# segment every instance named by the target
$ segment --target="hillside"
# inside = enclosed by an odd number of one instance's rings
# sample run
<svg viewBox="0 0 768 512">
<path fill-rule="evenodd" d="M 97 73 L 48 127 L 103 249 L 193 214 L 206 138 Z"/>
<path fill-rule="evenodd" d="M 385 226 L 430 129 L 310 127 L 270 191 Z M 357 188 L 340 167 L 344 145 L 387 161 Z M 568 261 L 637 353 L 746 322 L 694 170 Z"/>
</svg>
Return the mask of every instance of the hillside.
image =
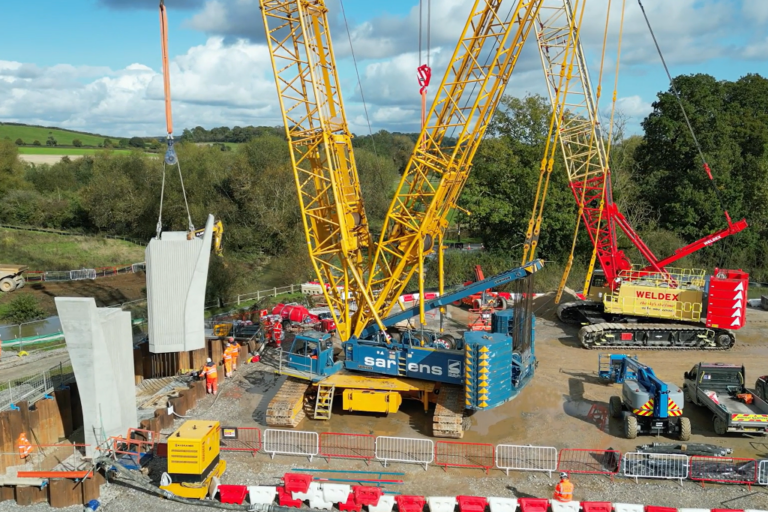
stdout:
<svg viewBox="0 0 768 512">
<path fill-rule="evenodd" d="M 130 264 L 144 261 L 144 247 L 126 241 L 84 236 L 70 236 L 57 234 L 14 230 L 0 228 L 0 262 L 30 266 L 30 270 L 66 270 Z"/>
<path fill-rule="evenodd" d="M 15 142 L 17 139 L 21 138 L 25 144 L 32 145 L 35 140 L 39 140 L 43 147 L 50 134 L 56 139 L 58 145 L 71 146 L 74 139 L 79 139 L 86 146 L 97 146 L 104 143 L 105 138 L 109 138 L 116 142 L 119 140 L 119 137 L 113 137 L 96 134 L 72 131 L 58 128 L 35 126 L 19 124 L 12 124 L 0 123 L 0 139 L 6 137 Z"/>
</svg>

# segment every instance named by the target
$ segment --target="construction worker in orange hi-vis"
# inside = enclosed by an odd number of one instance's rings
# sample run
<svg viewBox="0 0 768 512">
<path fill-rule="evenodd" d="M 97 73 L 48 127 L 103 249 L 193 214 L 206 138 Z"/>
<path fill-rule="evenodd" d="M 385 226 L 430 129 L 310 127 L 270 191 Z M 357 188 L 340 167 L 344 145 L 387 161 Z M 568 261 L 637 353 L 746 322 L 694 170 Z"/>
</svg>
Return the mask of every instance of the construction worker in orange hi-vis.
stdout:
<svg viewBox="0 0 768 512">
<path fill-rule="evenodd" d="M 235 371 L 237 370 L 237 363 L 239 355 L 239 348 L 240 350 L 239 344 L 235 340 L 233 336 L 228 338 L 230 345 L 230 350 L 232 358 L 232 370 Z"/>
<path fill-rule="evenodd" d="M 568 473 L 560 473 L 560 482 L 556 486 L 554 496 L 554 500 L 561 502 L 568 502 L 572 501 L 573 497 L 574 485 L 570 481 L 567 474 Z"/>
<path fill-rule="evenodd" d="M 21 433 L 18 438 L 17 441 L 19 452 L 20 458 L 25 459 L 32 453 L 33 448 L 31 444 L 24 433 Z"/>
<path fill-rule="evenodd" d="M 207 393 L 216 395 L 217 391 L 217 367 L 213 362 L 211 358 L 208 358 L 206 364 L 201 372 L 201 377 L 203 374 L 206 378 L 206 383 Z"/>
<path fill-rule="evenodd" d="M 231 346 L 228 340 L 225 343 L 225 348 L 223 354 L 223 359 L 225 370 L 225 378 L 231 377 L 232 373 L 232 357 Z"/>
</svg>

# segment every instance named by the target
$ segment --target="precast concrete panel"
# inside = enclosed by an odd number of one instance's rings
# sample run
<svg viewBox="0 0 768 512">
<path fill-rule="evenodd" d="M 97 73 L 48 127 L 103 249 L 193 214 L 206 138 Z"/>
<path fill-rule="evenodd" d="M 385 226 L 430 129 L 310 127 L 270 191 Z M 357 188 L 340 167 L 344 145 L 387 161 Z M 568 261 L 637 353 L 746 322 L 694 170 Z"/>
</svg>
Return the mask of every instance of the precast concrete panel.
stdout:
<svg viewBox="0 0 768 512">
<path fill-rule="evenodd" d="M 137 417 L 135 405 L 135 388 L 133 384 L 132 336 L 130 314 L 117 308 L 97 308 L 94 298 L 79 298 L 57 297 L 55 301 L 78 387 L 82 405 L 86 451 L 86 456 L 93 457 L 96 446 L 111 436 L 124 436 L 129 428 L 137 426 Z"/>
<path fill-rule="evenodd" d="M 150 241 L 146 251 L 147 298 L 148 308 L 149 345 L 151 353 L 164 353 L 197 350 L 205 347 L 204 318 L 204 302 L 211 247 L 214 218 L 209 214 L 203 237 L 188 240 L 186 232 L 166 232 Z"/>
</svg>

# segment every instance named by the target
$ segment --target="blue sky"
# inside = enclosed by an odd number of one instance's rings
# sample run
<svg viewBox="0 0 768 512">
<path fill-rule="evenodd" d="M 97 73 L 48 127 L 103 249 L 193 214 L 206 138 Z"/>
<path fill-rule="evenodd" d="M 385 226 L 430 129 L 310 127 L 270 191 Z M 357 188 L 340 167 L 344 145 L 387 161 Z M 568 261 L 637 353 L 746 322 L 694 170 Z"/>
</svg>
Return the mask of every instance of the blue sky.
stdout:
<svg viewBox="0 0 768 512">
<path fill-rule="evenodd" d="M 157 0 L 36 0 L 32 2 L 12 2 L 5 6 L 0 34 L 0 120 L 60 126 L 115 135 L 146 135 L 163 133 L 163 121 Z M 167 0 L 176 133 L 185 127 L 253 124 L 278 125 L 281 121 L 275 103 L 274 83 L 266 51 L 257 0 Z M 768 0 L 644 0 L 645 5 L 673 74 L 704 72 L 731 81 L 749 72 L 765 74 L 768 44 L 763 28 L 768 22 Z M 418 34 L 418 0 L 348 0 L 344 2 L 374 130 L 412 131 L 418 127 L 418 89 L 415 78 Z M 624 47 L 618 94 L 620 108 L 628 118 L 629 129 L 636 132 L 658 91 L 669 87 L 635 0 L 627 0 Z M 466 0 L 433 0 L 432 5 L 432 45 L 436 83 L 461 30 L 470 3 Z M 348 116 L 355 132 L 368 132 L 337 0 L 327 0 Z M 534 44 L 528 44 L 507 92 L 511 94 L 546 93 Z M 606 0 L 590 0 L 582 32 L 594 78 Z M 606 74 L 605 88 L 612 88 L 612 71 Z"/>
</svg>

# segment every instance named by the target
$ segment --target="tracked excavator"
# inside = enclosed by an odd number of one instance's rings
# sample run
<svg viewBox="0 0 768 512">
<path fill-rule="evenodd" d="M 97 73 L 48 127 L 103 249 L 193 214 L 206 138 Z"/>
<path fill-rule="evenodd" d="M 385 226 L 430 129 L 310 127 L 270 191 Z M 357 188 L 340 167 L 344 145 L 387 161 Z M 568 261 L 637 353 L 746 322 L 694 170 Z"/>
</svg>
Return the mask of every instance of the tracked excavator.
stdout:
<svg viewBox="0 0 768 512">
<path fill-rule="evenodd" d="M 277 372 L 290 376 L 268 407 L 267 424 L 295 427 L 308 411 L 314 419 L 330 418 L 334 397 L 342 396 L 344 410 L 388 413 L 397 410 L 402 398 L 419 398 L 426 408 L 436 401 L 433 435 L 458 438 L 463 435 L 464 413 L 492 408 L 515 397 L 533 376 L 535 364 L 531 300 L 519 301 L 513 310 L 497 312 L 494 332 L 471 332 L 450 343 L 445 336 L 412 331 L 401 336 L 391 327 L 400 320 L 417 315 L 424 326 L 426 310 L 443 307 L 465 296 L 514 281 L 522 296 L 532 297 L 532 276 L 543 264 L 537 260 L 452 293 L 443 293 L 443 234 L 468 176 L 473 158 L 532 28 L 544 0 L 475 0 L 429 112 L 424 111 L 422 132 L 395 192 L 378 241 L 372 238 L 360 189 L 349 129 L 342 101 L 324 0 L 259 0 L 291 157 L 310 258 L 336 326 L 341 348 L 328 334 L 314 333 L 299 336 L 278 355 Z M 422 300 L 412 309 L 392 314 L 408 282 L 417 274 L 420 297 L 424 297 L 424 260 L 436 252 L 440 298 L 430 302 Z"/>
<path fill-rule="evenodd" d="M 635 231 L 613 200 L 610 166 L 610 149 L 613 115 L 608 133 L 603 133 L 598 115 L 599 87 L 598 96 L 594 95 L 578 31 L 567 30 L 583 15 L 583 4 L 569 0 L 560 0 L 541 9 L 536 27 L 536 36 L 553 110 L 547 149 L 542 163 L 536 200 L 526 236 L 524 263 L 535 256 L 548 186 L 558 139 L 564 160 L 570 188 L 578 205 L 580 217 L 594 248 L 584 289 L 578 301 L 559 304 L 558 315 L 562 322 L 582 326 L 577 336 L 584 348 L 679 349 L 726 350 L 735 344 L 734 332 L 745 324 L 748 274 L 740 270 L 717 269 L 709 276 L 703 269 L 671 268 L 675 262 L 746 228 L 746 220 L 732 221 L 728 211 L 724 211 L 727 227 L 679 249 L 666 258 L 658 258 Z M 646 261 L 645 265 L 633 264 L 616 242 L 619 231 L 630 241 Z M 579 228 L 577 223 L 572 250 L 557 296 L 559 302 L 571 266 Z M 699 149 L 705 171 L 714 185 L 712 173 Z M 599 83 L 602 79 L 603 66 L 601 62 Z M 600 268 L 593 272 L 596 259 Z"/>
</svg>

